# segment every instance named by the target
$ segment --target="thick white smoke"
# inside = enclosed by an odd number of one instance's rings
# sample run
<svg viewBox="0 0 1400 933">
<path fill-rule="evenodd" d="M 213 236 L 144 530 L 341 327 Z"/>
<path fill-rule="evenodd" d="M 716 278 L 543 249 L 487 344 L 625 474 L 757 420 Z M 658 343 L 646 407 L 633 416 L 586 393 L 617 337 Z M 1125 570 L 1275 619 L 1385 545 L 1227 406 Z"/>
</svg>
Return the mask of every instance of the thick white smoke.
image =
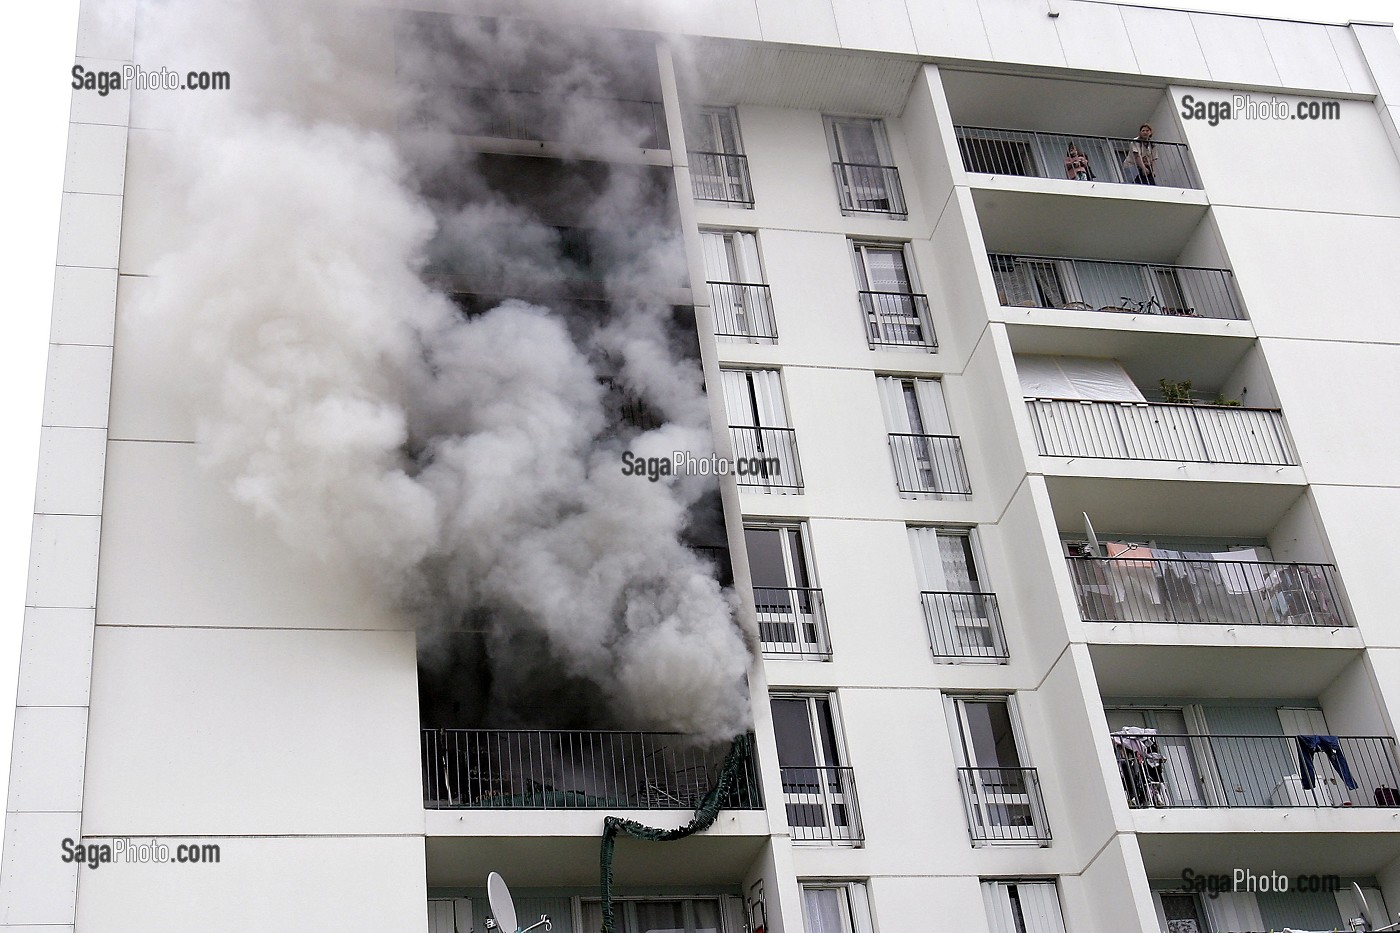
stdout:
<svg viewBox="0 0 1400 933">
<path fill-rule="evenodd" d="M 157 100 L 172 128 L 161 145 L 174 247 L 158 263 L 150 296 L 123 331 L 124 339 L 164 341 L 199 414 L 198 438 L 206 464 L 232 495 L 270 522 L 288 543 L 367 576 L 432 635 L 468 625 L 480 628 L 499 682 L 508 685 L 511 665 L 538 665 L 541 650 L 567 677 L 594 685 L 617 724 L 723 738 L 747 727 L 746 651 L 731 600 L 681 539 L 694 504 L 713 490 L 697 479 L 651 484 L 621 474 L 623 447 L 643 457 L 710 449 L 698 365 L 677 351 L 668 294 L 685 279 L 678 239 L 655 210 L 642 173 L 606 172 L 602 185 L 582 186 L 575 207 L 598 232 L 593 248 L 611 313 L 597 319 L 513 298 L 469 317 L 426 281 L 443 269 L 506 295 L 562 295 L 571 271 L 556 230 L 497 193 L 434 127 L 504 119 L 477 95 L 422 94 L 425 85 L 499 89 L 517 60 L 539 67 L 549 131 L 576 145 L 639 145 L 647 129 L 607 100 L 629 96 L 633 64 L 606 41 L 453 17 L 454 43 L 423 43 L 394 16 L 322 8 L 202 3 L 157 4 L 143 11 L 138 59 L 230 71 L 233 89 Z M 649 431 L 620 425 L 608 384 L 643 402 L 664 423 Z M 413 133 L 391 133 L 398 117 L 412 114 Z M 445 185 L 451 197 L 426 197 L 423 186 Z"/>
</svg>

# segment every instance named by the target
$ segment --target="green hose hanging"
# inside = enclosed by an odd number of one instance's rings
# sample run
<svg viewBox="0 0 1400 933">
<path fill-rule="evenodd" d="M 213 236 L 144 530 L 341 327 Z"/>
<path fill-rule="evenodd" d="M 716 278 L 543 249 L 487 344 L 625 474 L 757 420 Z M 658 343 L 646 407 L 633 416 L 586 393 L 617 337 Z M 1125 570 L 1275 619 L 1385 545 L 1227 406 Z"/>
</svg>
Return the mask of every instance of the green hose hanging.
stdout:
<svg viewBox="0 0 1400 933">
<path fill-rule="evenodd" d="M 602 917 L 602 933 L 614 933 L 614 914 L 612 900 L 612 867 L 615 839 L 620 834 L 641 840 L 668 841 L 684 838 L 707 829 L 715 822 L 724 801 L 732 789 L 748 754 L 748 735 L 739 735 L 734 738 L 718 779 L 701 800 L 691 820 L 683 826 L 667 830 L 649 827 L 634 821 L 611 816 L 605 817 L 600 853 L 600 886 Z"/>
</svg>

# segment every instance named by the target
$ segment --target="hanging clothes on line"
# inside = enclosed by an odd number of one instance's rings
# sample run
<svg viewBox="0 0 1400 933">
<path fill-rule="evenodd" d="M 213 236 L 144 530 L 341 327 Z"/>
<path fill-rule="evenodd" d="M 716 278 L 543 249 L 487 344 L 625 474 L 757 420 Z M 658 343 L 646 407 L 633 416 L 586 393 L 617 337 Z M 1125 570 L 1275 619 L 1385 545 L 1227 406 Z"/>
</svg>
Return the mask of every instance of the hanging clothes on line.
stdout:
<svg viewBox="0 0 1400 933">
<path fill-rule="evenodd" d="M 1306 790 L 1312 790 L 1317 780 L 1312 758 L 1319 752 L 1324 753 L 1332 767 L 1350 791 L 1359 787 L 1352 775 L 1338 738 L 1330 735 L 1297 735 L 1296 740 L 1298 748 L 1301 777 L 1301 786 Z"/>
</svg>

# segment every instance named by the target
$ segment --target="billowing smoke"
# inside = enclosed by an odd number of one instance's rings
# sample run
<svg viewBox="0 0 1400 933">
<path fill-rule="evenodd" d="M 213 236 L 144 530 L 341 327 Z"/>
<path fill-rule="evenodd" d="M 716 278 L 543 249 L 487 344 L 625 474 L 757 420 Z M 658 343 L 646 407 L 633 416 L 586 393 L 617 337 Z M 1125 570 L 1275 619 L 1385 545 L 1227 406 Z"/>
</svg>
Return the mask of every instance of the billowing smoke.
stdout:
<svg viewBox="0 0 1400 933">
<path fill-rule="evenodd" d="M 686 546 L 687 535 L 714 499 L 714 486 L 696 477 L 652 484 L 621 473 L 622 451 L 649 457 L 712 449 L 692 326 L 673 305 L 686 273 L 666 170 L 645 164 L 637 153 L 660 144 L 654 55 L 647 41 L 501 20 L 276 5 L 180 2 L 147 7 L 139 24 L 137 61 L 230 72 L 232 91 L 151 95 L 168 126 L 161 147 L 173 249 L 158 262 L 148 298 L 126 325 L 124 339 L 164 342 L 196 409 L 204 462 L 230 494 L 273 525 L 287 543 L 363 575 L 419 622 L 426 666 L 447 666 L 485 692 L 474 721 L 431 725 L 568 725 L 527 719 L 552 705 L 587 709 L 597 725 L 678 730 L 712 739 L 746 727 L 748 650 L 712 566 Z M 574 153 L 627 152 L 631 163 L 476 154 L 458 140 L 468 136 L 548 138 Z"/>
</svg>

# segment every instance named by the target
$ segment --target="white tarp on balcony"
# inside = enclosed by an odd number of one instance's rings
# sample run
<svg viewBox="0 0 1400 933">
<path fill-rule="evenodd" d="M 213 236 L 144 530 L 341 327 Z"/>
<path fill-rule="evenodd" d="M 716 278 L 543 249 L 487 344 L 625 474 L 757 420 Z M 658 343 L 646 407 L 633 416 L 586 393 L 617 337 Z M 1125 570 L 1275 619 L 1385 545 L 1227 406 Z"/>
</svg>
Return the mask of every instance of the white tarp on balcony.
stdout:
<svg viewBox="0 0 1400 933">
<path fill-rule="evenodd" d="M 1117 360 L 1079 357 L 1028 355 L 1017 355 L 1015 359 L 1024 397 L 1030 398 L 1142 402 L 1146 399 Z"/>
</svg>

